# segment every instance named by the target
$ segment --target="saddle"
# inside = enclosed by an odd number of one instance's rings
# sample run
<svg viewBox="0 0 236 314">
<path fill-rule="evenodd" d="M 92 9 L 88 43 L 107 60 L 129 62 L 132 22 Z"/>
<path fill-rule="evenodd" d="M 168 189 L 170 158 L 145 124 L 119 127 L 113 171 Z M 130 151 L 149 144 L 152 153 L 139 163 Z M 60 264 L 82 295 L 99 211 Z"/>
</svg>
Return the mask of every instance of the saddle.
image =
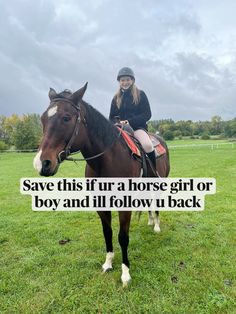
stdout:
<svg viewBox="0 0 236 314">
<path fill-rule="evenodd" d="M 141 152 L 144 151 L 143 149 L 140 142 L 134 137 L 134 132 L 132 128 L 128 125 L 123 125 L 123 129 L 119 126 L 117 126 L 119 129 L 124 140 L 131 151 L 133 155 L 135 155 L 139 157 L 141 157 Z M 149 136 L 155 149 L 156 158 L 158 158 L 162 156 L 162 155 L 166 153 L 166 149 L 165 148 L 161 143 L 153 134 L 149 133 L 148 134 Z M 145 154 L 146 156 L 146 153 L 144 152 Z"/>
<path fill-rule="evenodd" d="M 147 177 L 147 164 L 150 164 L 151 162 L 148 157 L 141 144 L 134 136 L 134 132 L 132 128 L 128 125 L 122 125 L 123 126 L 117 125 L 122 136 L 124 140 L 131 152 L 133 157 L 136 158 L 141 161 L 142 165 L 142 177 Z M 148 133 L 149 136 L 152 142 L 155 149 L 156 158 L 160 157 L 166 153 L 166 149 L 154 135 L 150 133 Z M 128 130 L 127 131 L 127 126 L 128 126 Z"/>
</svg>

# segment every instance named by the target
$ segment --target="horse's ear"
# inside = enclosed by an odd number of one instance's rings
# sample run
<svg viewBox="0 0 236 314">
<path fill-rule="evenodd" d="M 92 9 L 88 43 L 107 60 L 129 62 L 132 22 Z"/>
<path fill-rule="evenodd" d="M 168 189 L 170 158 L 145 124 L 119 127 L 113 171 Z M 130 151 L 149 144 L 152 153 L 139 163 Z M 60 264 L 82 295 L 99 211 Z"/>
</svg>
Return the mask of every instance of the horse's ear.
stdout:
<svg viewBox="0 0 236 314">
<path fill-rule="evenodd" d="M 52 88 L 50 88 L 48 95 L 50 100 L 53 100 L 57 95 L 56 91 Z"/>
<path fill-rule="evenodd" d="M 71 98 L 73 102 L 77 105 L 82 99 L 85 92 L 87 88 L 88 82 L 86 82 L 86 84 L 81 88 L 72 94 L 70 98 Z"/>
</svg>

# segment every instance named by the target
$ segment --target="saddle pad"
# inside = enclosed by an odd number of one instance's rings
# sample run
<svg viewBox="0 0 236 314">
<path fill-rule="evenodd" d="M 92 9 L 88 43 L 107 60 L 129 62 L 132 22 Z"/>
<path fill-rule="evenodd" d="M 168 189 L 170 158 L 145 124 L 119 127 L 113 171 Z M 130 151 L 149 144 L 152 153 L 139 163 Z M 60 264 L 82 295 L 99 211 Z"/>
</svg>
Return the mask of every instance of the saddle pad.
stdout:
<svg viewBox="0 0 236 314">
<path fill-rule="evenodd" d="M 132 139 L 127 133 L 128 132 L 123 131 L 122 129 L 118 127 L 119 131 L 120 129 L 121 134 L 127 145 L 129 147 L 133 154 L 134 154 L 140 157 L 141 155 L 140 151 Z"/>
<path fill-rule="evenodd" d="M 156 137 L 149 133 L 150 138 L 156 151 L 156 153 L 157 157 L 158 157 L 166 153 L 166 149 L 165 148 Z"/>
<path fill-rule="evenodd" d="M 164 146 L 160 143 L 156 146 L 155 145 L 155 149 L 158 157 L 159 156 L 160 156 L 166 153 L 166 150 Z"/>
<path fill-rule="evenodd" d="M 153 134 L 149 133 L 148 134 L 151 140 L 154 147 L 155 147 L 160 144 L 160 142 Z"/>
</svg>

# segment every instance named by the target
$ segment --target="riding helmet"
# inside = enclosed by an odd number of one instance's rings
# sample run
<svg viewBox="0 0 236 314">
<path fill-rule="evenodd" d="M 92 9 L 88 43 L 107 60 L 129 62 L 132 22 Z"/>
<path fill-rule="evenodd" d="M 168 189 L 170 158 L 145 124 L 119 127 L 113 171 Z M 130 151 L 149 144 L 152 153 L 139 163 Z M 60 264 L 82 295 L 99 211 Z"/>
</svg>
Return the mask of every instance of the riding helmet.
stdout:
<svg viewBox="0 0 236 314">
<path fill-rule="evenodd" d="M 122 76 L 128 76 L 135 80 L 135 76 L 133 70 L 131 68 L 127 67 L 123 67 L 123 68 L 119 70 L 117 77 L 118 82 Z"/>
</svg>

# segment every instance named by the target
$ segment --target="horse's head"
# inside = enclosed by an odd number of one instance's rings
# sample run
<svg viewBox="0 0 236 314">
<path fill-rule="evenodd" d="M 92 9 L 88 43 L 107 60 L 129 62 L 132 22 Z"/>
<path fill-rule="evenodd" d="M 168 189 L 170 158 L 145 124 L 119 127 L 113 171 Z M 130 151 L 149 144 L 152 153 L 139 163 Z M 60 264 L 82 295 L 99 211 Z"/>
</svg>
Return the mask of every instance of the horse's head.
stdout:
<svg viewBox="0 0 236 314">
<path fill-rule="evenodd" d="M 50 104 L 46 111 L 42 114 L 41 119 L 43 127 L 43 138 L 37 154 L 34 159 L 34 166 L 41 176 L 52 176 L 57 172 L 60 162 L 64 160 L 69 153 L 74 139 L 75 133 L 78 133 L 80 126 L 81 112 L 80 104 L 87 87 L 87 82 L 86 85 L 74 93 L 66 90 L 58 95 L 54 89 L 50 88 L 49 94 Z"/>
</svg>

